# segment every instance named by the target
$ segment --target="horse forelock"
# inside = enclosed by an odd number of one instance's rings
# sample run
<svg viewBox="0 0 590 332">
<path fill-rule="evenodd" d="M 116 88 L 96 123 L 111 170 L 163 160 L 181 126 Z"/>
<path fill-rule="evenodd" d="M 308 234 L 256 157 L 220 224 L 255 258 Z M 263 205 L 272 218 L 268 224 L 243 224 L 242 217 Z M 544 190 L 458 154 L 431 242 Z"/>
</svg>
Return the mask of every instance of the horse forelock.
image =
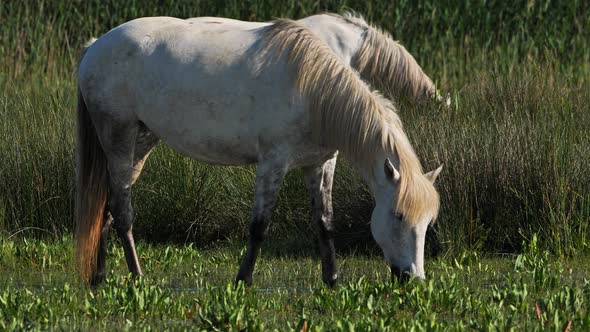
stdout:
<svg viewBox="0 0 590 332">
<path fill-rule="evenodd" d="M 390 101 L 371 89 L 360 78 L 358 73 L 346 65 L 313 33 L 295 21 L 280 19 L 263 30 L 265 43 L 262 54 L 266 57 L 284 57 L 288 63 L 294 67 L 295 86 L 307 102 L 313 140 L 321 146 L 342 150 L 349 160 L 358 167 L 373 173 L 375 160 L 381 155 L 398 153 L 401 178 L 397 209 L 403 212 L 409 222 L 418 222 L 419 215 L 429 210 L 434 217 L 438 210 L 438 195 L 432 184 L 423 174 L 419 160 L 410 144 L 394 106 Z"/>
<path fill-rule="evenodd" d="M 421 221 L 425 214 L 430 217 L 436 220 L 438 214 L 440 203 L 439 195 L 433 184 L 424 174 L 419 160 L 401 126 L 401 124 L 393 123 L 397 127 L 390 131 L 393 142 L 391 145 L 398 157 L 400 168 L 399 172 L 400 176 L 398 200 L 395 209 L 400 213 L 404 215 L 405 221 L 413 224 Z"/>
</svg>

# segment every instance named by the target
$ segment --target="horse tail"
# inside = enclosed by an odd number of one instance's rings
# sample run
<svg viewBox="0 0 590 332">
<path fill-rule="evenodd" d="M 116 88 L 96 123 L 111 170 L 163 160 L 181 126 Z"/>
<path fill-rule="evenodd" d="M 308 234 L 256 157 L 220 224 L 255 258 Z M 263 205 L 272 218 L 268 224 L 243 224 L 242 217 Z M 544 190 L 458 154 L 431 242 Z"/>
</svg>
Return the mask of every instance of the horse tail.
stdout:
<svg viewBox="0 0 590 332">
<path fill-rule="evenodd" d="M 90 283 L 97 270 L 97 256 L 101 233 L 102 224 L 109 186 L 107 168 L 107 161 L 83 97 L 78 85 L 77 125 L 76 174 L 75 222 L 76 226 L 75 244 L 77 268 L 82 278 L 86 283 Z M 90 44 L 87 44 L 81 57 L 83 57 Z"/>
</svg>

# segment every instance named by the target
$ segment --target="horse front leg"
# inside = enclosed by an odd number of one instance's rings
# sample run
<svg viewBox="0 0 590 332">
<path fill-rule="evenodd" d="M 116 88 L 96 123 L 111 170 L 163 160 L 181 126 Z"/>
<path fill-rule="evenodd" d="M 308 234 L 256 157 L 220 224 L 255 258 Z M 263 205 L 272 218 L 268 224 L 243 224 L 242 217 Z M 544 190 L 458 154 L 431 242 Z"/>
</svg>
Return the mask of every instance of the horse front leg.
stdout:
<svg viewBox="0 0 590 332">
<path fill-rule="evenodd" d="M 257 169 L 256 178 L 256 184 L 251 223 L 249 229 L 249 237 L 246 252 L 244 256 L 235 282 L 244 281 L 248 286 L 252 285 L 252 276 L 256 260 L 262 243 L 270 225 L 272 211 L 275 205 L 280 186 L 288 170 L 288 166 L 285 162 L 274 160 L 259 162 Z"/>
<path fill-rule="evenodd" d="M 332 221 L 333 217 L 332 198 L 332 187 L 336 161 L 336 153 L 333 158 L 327 161 L 320 166 L 307 168 L 304 173 L 305 175 L 305 182 L 310 195 L 312 220 L 317 226 L 319 233 L 319 245 L 322 264 L 322 279 L 324 283 L 331 287 L 335 285 L 338 275 L 333 236 L 333 228 Z"/>
</svg>

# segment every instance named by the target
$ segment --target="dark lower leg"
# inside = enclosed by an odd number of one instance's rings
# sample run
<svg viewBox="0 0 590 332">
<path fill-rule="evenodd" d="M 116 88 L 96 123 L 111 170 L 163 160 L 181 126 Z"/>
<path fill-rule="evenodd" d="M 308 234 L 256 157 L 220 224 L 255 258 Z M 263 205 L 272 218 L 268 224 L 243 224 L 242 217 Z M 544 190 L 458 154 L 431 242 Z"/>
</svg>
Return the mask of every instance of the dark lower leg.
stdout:
<svg viewBox="0 0 590 332">
<path fill-rule="evenodd" d="M 141 269 L 135 247 L 132 231 L 133 215 L 134 215 L 130 200 L 130 187 L 126 186 L 122 191 L 113 191 L 109 204 L 114 216 L 114 226 L 121 241 L 129 270 L 134 275 L 142 275 Z"/>
<path fill-rule="evenodd" d="M 322 266 L 322 279 L 327 285 L 332 286 L 337 282 L 338 275 L 333 237 L 333 232 L 331 224 L 331 217 L 325 216 L 316 220 L 319 230 L 319 243 Z"/>
<path fill-rule="evenodd" d="M 133 211 L 129 202 L 122 206 L 126 209 L 120 212 L 114 220 L 117 233 L 121 240 L 125 256 L 129 270 L 133 275 L 142 275 L 142 273 L 136 251 L 132 231 Z"/>
<path fill-rule="evenodd" d="M 122 242 L 123 247 L 126 260 L 129 270 L 133 275 L 143 275 L 139 262 L 135 247 L 134 238 L 132 232 L 132 227 L 126 230 L 117 229 L 118 236 L 119 236 Z"/>
<path fill-rule="evenodd" d="M 113 219 L 109 211 L 105 209 L 102 228 L 101 232 L 101 236 L 97 256 L 97 270 L 96 274 L 91 281 L 91 285 L 95 286 L 103 282 L 106 276 L 106 264 L 107 246 L 108 238 Z"/>
<path fill-rule="evenodd" d="M 286 173 L 288 168 L 287 164 L 278 160 L 260 162 L 257 169 L 256 186 L 252 216 L 252 221 L 250 225 L 250 231 L 247 249 L 242 261 L 236 282 L 243 281 L 248 285 L 252 285 L 252 276 L 255 264 L 261 245 L 269 226 L 273 209 L 276 201 L 279 188 Z"/>
<path fill-rule="evenodd" d="M 261 219 L 259 220 L 254 220 L 250 226 L 250 234 L 246 252 L 242 260 L 236 280 L 236 282 L 243 281 L 248 285 L 252 285 L 252 276 L 258 254 L 266 232 L 268 227 L 268 222 Z"/>
</svg>

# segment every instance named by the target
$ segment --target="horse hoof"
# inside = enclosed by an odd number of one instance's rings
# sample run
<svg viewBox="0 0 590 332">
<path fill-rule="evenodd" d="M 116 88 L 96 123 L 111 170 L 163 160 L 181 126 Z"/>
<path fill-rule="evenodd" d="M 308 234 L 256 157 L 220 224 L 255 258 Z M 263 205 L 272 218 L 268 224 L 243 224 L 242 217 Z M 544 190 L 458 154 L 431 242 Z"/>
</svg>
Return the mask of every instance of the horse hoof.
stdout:
<svg viewBox="0 0 590 332">
<path fill-rule="evenodd" d="M 252 285 L 252 277 L 250 276 L 237 276 L 235 284 L 236 286 L 241 282 L 242 282 L 246 285 L 244 286 L 251 287 Z"/>
<path fill-rule="evenodd" d="M 335 273 L 327 277 L 325 275 L 323 278 L 324 283 L 331 288 L 333 288 L 336 284 L 338 280 L 338 275 Z"/>
<path fill-rule="evenodd" d="M 97 273 L 91 278 L 90 282 L 90 286 L 93 287 L 93 288 L 98 286 L 105 281 L 106 277 L 106 274 L 104 273 Z"/>
</svg>

